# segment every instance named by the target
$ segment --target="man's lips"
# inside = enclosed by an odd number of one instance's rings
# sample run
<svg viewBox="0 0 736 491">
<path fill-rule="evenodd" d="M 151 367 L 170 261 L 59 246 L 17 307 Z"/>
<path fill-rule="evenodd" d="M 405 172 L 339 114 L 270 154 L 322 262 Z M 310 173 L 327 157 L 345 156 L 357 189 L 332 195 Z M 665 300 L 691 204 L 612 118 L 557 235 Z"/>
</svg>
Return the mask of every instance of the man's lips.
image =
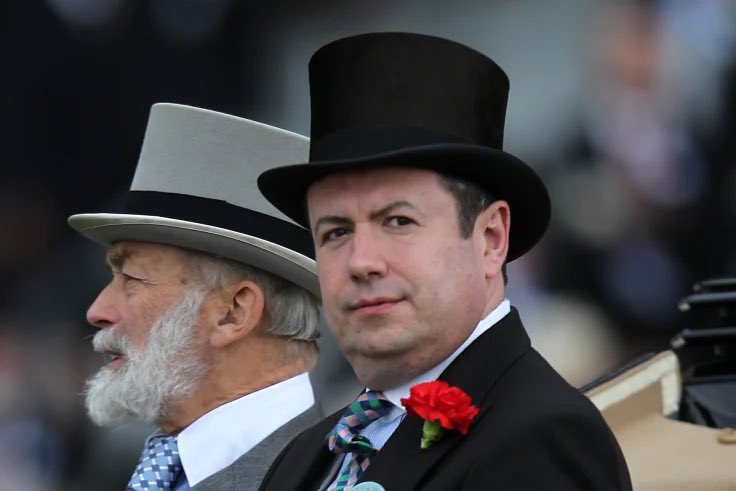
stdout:
<svg viewBox="0 0 736 491">
<path fill-rule="evenodd" d="M 113 363 L 117 365 L 123 363 L 126 357 L 123 353 L 115 351 L 109 350 L 105 350 L 103 353 L 105 358 L 106 364 L 109 365 Z"/>
<path fill-rule="evenodd" d="M 368 298 L 360 299 L 352 304 L 350 308 L 352 311 L 364 314 L 374 314 L 388 312 L 399 303 L 403 300 L 403 298 L 385 297 L 374 297 L 372 298 Z"/>
<path fill-rule="evenodd" d="M 95 334 L 92 341 L 94 351 L 103 355 L 103 362 L 105 367 L 110 368 L 118 368 L 128 361 L 128 355 L 132 353 L 132 348 L 127 338 L 110 328 L 108 329 L 102 329 Z"/>
</svg>

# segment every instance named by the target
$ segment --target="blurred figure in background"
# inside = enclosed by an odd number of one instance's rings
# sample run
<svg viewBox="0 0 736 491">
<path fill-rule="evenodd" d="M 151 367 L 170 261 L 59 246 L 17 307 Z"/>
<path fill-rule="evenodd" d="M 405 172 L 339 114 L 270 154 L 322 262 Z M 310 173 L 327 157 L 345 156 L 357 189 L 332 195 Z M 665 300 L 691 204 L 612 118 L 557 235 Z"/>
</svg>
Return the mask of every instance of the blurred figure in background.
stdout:
<svg viewBox="0 0 736 491">
<path fill-rule="evenodd" d="M 595 300 L 613 325 L 628 337 L 630 352 L 659 347 L 664 333 L 672 333 L 684 326 L 675 306 L 693 282 L 705 276 L 723 273 L 731 246 L 723 231 L 725 206 L 712 205 L 722 200 L 720 177 L 722 162 L 708 154 L 721 119 L 723 69 L 731 56 L 721 51 L 730 43 L 725 2 L 662 2 L 627 2 L 604 6 L 594 29 L 592 76 L 585 100 L 581 101 L 580 132 L 564 159 L 564 172 L 557 172 L 551 188 L 555 200 L 560 203 L 557 231 L 548 245 L 550 256 L 562 258 L 546 268 L 551 290 L 566 290 Z"/>
<path fill-rule="evenodd" d="M 87 320 L 101 330 L 93 337 L 94 350 L 107 355 L 107 364 L 87 382 L 86 403 L 89 416 L 97 425 L 116 426 L 136 421 L 155 423 L 160 429 L 148 439 L 141 457 L 127 489 L 222 489 L 223 483 L 238 479 L 245 489 L 257 489 L 263 474 L 283 446 L 300 430 L 320 418 L 307 372 L 317 359 L 318 316 L 318 285 L 307 231 L 278 217 L 255 188 L 255 175 L 278 163 L 297 161 L 306 156 L 307 138 L 243 119 L 186 106 L 158 104 L 152 108 L 141 155 L 124 213 L 101 213 L 70 216 L 69 222 L 80 233 L 107 246 L 107 262 L 114 276 L 87 311 Z"/>
<path fill-rule="evenodd" d="M 62 471 L 62 463 L 59 452 L 62 447 L 61 435 L 46 420 L 47 415 L 42 413 L 34 397 L 34 391 L 30 390 L 34 385 L 27 375 L 30 364 L 30 353 L 23 348 L 22 335 L 17 334 L 3 321 L 0 325 L 0 475 L 2 479 L 0 489 L 38 491 L 52 490 Z"/>
</svg>

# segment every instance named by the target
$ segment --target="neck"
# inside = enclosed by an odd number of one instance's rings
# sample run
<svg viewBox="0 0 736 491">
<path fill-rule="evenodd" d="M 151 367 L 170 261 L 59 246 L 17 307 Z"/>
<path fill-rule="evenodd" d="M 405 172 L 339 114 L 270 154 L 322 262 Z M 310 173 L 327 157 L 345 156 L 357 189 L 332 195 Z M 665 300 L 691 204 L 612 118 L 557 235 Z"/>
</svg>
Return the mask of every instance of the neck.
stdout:
<svg viewBox="0 0 736 491">
<path fill-rule="evenodd" d="M 403 353 L 390 360 L 386 359 L 379 360 L 354 356 L 349 359 L 357 377 L 365 386 L 373 389 L 384 390 L 392 389 L 402 385 L 434 369 L 443 363 L 456 352 L 461 345 L 466 342 L 476 329 L 481 321 L 490 315 L 502 303 L 505 293 L 501 290 L 484 304 L 480 302 L 473 313 L 451 331 L 457 335 L 437 340 L 437 345 L 441 344 L 443 349 L 434 351 L 422 350 L 426 345 L 415 346 L 411 353 Z"/>
<path fill-rule="evenodd" d="M 176 435 L 199 418 L 220 406 L 308 371 L 312 368 L 313 360 L 311 349 L 294 357 L 291 341 L 269 338 L 243 353 L 240 349 L 224 350 L 229 352 L 216 354 L 211 364 L 212 370 L 202 379 L 196 391 L 180 403 L 170 406 L 165 412 L 165 417 L 157 422 L 161 429 L 169 434 Z"/>
</svg>

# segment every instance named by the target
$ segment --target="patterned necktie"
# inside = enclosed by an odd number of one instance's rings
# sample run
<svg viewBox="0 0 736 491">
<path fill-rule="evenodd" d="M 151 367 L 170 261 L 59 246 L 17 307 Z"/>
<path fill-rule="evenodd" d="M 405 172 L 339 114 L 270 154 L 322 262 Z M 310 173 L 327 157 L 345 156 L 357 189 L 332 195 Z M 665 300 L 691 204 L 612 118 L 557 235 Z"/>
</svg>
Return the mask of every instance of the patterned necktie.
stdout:
<svg viewBox="0 0 736 491">
<path fill-rule="evenodd" d="M 368 439 L 358 434 L 372 422 L 388 413 L 392 407 L 392 403 L 386 399 L 382 392 L 372 391 L 365 391 L 346 410 L 337 424 L 327 436 L 328 449 L 335 453 L 351 453 L 351 458 L 349 463 L 342 471 L 336 480 L 328 489 L 328 491 L 347 491 L 351 489 L 369 465 L 371 457 L 378 451 Z"/>
<path fill-rule="evenodd" d="M 163 434 L 153 436 L 149 439 L 128 485 L 126 490 L 170 490 L 174 488 L 183 470 L 177 444 L 176 437 Z"/>
</svg>

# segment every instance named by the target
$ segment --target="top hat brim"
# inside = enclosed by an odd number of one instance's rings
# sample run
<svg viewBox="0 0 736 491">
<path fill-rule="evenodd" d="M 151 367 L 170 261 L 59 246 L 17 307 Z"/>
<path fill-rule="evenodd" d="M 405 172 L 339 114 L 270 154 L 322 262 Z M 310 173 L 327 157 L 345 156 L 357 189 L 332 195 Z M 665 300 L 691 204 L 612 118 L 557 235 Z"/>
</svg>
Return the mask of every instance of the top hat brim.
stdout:
<svg viewBox="0 0 736 491">
<path fill-rule="evenodd" d="M 507 200 L 511 211 L 511 228 L 507 261 L 511 261 L 523 255 L 541 239 L 549 223 L 551 212 L 550 198 L 545 185 L 536 173 L 521 160 L 506 152 L 481 145 L 454 143 L 438 143 L 389 151 L 382 153 L 348 159 L 312 161 L 308 163 L 275 168 L 262 173 L 258 180 L 258 186 L 264 196 L 282 212 L 296 222 L 310 228 L 306 204 L 307 191 L 312 184 L 330 175 L 342 172 L 392 167 L 414 168 L 434 171 L 442 175 L 463 179 L 482 187 L 496 200 Z"/>
<path fill-rule="evenodd" d="M 314 260 L 288 248 L 260 238 L 226 229 L 188 221 L 157 216 L 113 213 L 74 214 L 68 220 L 69 224 L 84 236 L 103 245 L 109 245 L 121 241 L 136 241 L 163 244 L 189 249 L 229 259 L 258 268 L 288 280 L 297 285 L 304 288 L 317 298 L 321 298 Z"/>
</svg>

